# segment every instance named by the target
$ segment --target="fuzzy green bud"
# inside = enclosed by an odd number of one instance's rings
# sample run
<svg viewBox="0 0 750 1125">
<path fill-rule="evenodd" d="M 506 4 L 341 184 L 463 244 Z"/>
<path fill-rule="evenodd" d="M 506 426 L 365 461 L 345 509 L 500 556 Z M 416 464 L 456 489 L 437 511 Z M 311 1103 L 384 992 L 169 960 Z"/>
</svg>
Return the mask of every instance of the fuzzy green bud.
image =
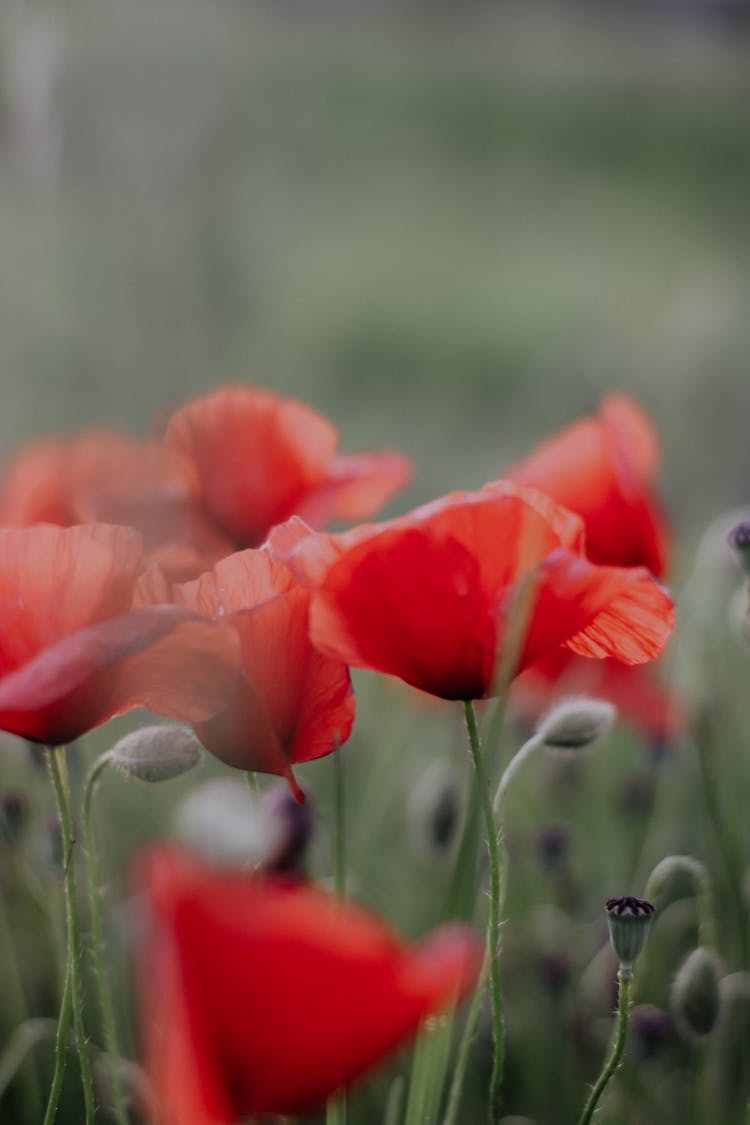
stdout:
<svg viewBox="0 0 750 1125">
<path fill-rule="evenodd" d="M 687 1039 L 702 1039 L 712 1031 L 718 1019 L 721 1008 L 721 992 L 720 988 L 721 966 L 719 959 L 713 951 L 704 947 L 699 947 L 691 952 L 680 967 L 673 981 L 670 1002 L 676 1025 Z"/>
<path fill-rule="evenodd" d="M 630 895 L 608 900 L 605 907 L 607 915 L 611 944 L 619 960 L 621 969 L 630 969 L 644 946 L 655 910 L 654 905 L 646 900 L 641 900 Z"/>
<path fill-rule="evenodd" d="M 585 698 L 573 698 L 562 701 L 556 705 L 541 719 L 536 732 L 537 736 L 546 747 L 553 749 L 563 749 L 578 750 L 596 741 L 608 731 L 616 720 L 617 714 L 616 708 L 612 704 L 605 701 Z"/>
<path fill-rule="evenodd" d="M 193 731 L 189 727 L 167 724 L 158 724 L 133 731 L 121 739 L 108 753 L 108 762 L 126 776 L 152 783 L 172 779 L 193 768 L 200 761 L 202 754 L 201 747 Z"/>
</svg>

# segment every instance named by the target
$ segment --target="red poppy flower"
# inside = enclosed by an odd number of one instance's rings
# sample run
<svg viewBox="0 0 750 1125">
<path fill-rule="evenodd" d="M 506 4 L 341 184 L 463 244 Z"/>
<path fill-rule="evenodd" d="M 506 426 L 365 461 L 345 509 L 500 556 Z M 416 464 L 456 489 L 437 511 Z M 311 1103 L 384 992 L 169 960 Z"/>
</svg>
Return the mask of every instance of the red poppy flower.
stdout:
<svg viewBox="0 0 750 1125">
<path fill-rule="evenodd" d="M 537 488 L 582 517 L 586 526 L 587 555 L 593 562 L 622 566 L 644 565 L 659 578 L 666 570 L 668 536 L 664 520 L 653 494 L 653 480 L 658 466 L 658 438 L 650 421 L 638 404 L 625 395 L 611 394 L 604 398 L 597 416 L 583 418 L 542 444 L 523 461 L 507 470 L 504 475 L 523 485 Z"/>
<path fill-rule="evenodd" d="M 346 664 L 322 654 L 309 641 L 309 617 L 310 593 L 285 565 L 272 559 L 266 551 L 249 549 L 226 558 L 195 581 L 174 588 L 173 599 L 177 604 L 221 622 L 239 637 L 243 673 L 228 709 L 196 727 L 199 737 L 209 751 L 231 766 L 287 776 L 294 787 L 290 765 L 326 755 L 348 739 L 354 718 L 355 701 Z"/>
<path fill-rule="evenodd" d="M 51 439 L 31 444 L 19 451 L 5 467 L 0 486 L 0 525 L 21 527 L 43 522 L 67 526 L 94 521 L 135 527 L 143 535 L 145 551 L 150 559 L 158 562 L 175 582 L 193 577 L 233 550 L 233 542 L 223 537 L 204 511 L 193 500 L 187 483 L 174 459 L 152 442 L 143 443 L 111 429 L 92 429 L 65 439 Z"/>
<path fill-rule="evenodd" d="M 141 705 L 169 717 L 201 721 L 226 705 L 239 672 L 236 640 L 187 610 L 170 605 L 130 610 L 142 559 L 141 538 L 133 529 L 96 524 L 66 528 L 40 524 L 28 529 L 0 529 L 0 729 L 51 745 L 68 742 L 117 713 Z"/>
<path fill-rule="evenodd" d="M 558 700 L 567 696 L 580 695 L 605 700 L 614 704 L 622 715 L 657 743 L 671 742 L 679 736 L 684 727 L 683 709 L 677 699 L 656 676 L 652 667 L 624 665 L 613 659 L 593 660 L 577 656 L 562 646 L 535 662 L 516 679 L 512 692 L 513 705 L 520 718 L 532 724 Z"/>
<path fill-rule="evenodd" d="M 423 1017 L 456 1001 L 475 984 L 481 959 L 479 944 L 463 927 L 443 928 L 417 946 L 407 947 L 376 917 L 295 880 L 216 871 L 173 849 L 155 848 L 144 857 L 138 870 L 150 912 L 140 954 L 145 1060 L 155 1099 L 157 1125 L 232 1125 L 253 1114 L 288 1114 L 316 1107 L 339 1088 L 348 1084 L 414 1033 Z"/>
<path fill-rule="evenodd" d="M 269 540 L 272 551 L 285 560 L 314 588 L 310 635 L 321 650 L 351 664 L 395 675 L 432 694 L 451 699 L 476 699 L 491 691 L 497 655 L 503 643 L 508 615 L 519 582 L 534 581 L 534 603 L 518 665 L 519 670 L 561 643 L 580 654 L 637 663 L 652 659 L 662 648 L 674 622 L 671 599 L 644 568 L 598 567 L 582 555 L 582 522 L 542 494 L 500 481 L 477 493 L 455 493 L 395 520 L 337 535 L 315 535 L 296 520 L 274 531 Z"/>
<path fill-rule="evenodd" d="M 332 424 L 305 404 L 256 387 L 227 387 L 197 399 L 177 410 L 168 423 L 165 438 L 166 448 L 180 457 L 197 501 L 203 505 L 220 530 L 239 547 L 258 547 L 272 526 L 297 513 L 317 527 L 336 519 L 357 519 L 374 512 L 408 481 L 411 466 L 407 458 L 394 452 L 371 452 L 336 457 L 337 433 Z"/>
</svg>

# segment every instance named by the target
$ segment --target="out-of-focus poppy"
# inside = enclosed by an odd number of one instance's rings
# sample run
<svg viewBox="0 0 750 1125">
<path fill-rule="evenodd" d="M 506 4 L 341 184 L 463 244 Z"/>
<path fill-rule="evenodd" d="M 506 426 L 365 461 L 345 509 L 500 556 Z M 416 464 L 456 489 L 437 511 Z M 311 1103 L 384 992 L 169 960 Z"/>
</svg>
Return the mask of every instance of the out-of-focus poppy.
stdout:
<svg viewBox="0 0 750 1125">
<path fill-rule="evenodd" d="M 310 591 L 301 585 L 287 566 L 271 558 L 267 551 L 250 549 L 227 557 L 195 581 L 174 587 L 173 598 L 176 604 L 209 617 L 235 632 L 239 639 L 243 674 L 238 682 L 231 704 L 225 711 L 195 727 L 199 737 L 209 751 L 231 766 L 286 776 L 295 787 L 289 764 L 315 759 L 333 751 L 349 737 L 355 713 L 355 700 L 346 663 L 319 652 L 309 638 Z"/>
<path fill-rule="evenodd" d="M 198 506 L 176 460 L 153 441 L 142 442 L 112 429 L 91 429 L 66 438 L 44 440 L 27 445 L 8 461 L 0 479 L 0 526 L 24 527 L 40 522 L 69 526 L 92 521 L 135 527 L 143 536 L 145 551 L 150 560 L 158 562 L 175 582 L 195 576 L 234 549 L 233 543 L 220 533 L 205 511 Z"/>
<path fill-rule="evenodd" d="M 184 608 L 167 605 L 130 609 L 142 560 L 142 537 L 131 528 L 94 524 L 65 528 L 40 523 L 28 529 L 0 529 L 0 729 L 50 745 L 68 742 L 117 713 L 142 705 L 170 717 L 200 722 L 226 706 L 234 688 L 239 662 L 236 639 Z"/>
<path fill-rule="evenodd" d="M 297 1113 L 320 1105 L 330 1094 L 354 1080 L 415 1032 L 422 1018 L 458 1000 L 476 981 L 481 959 L 480 944 L 462 927 L 443 927 L 417 946 L 407 947 L 377 918 L 293 878 L 255 877 L 212 869 L 173 849 L 156 847 L 143 856 L 136 875 L 148 907 L 139 963 L 142 990 L 144 1054 L 156 1105 L 156 1125 L 233 1125 L 251 1115 Z"/>
<path fill-rule="evenodd" d="M 615 705 L 621 715 L 659 745 L 675 741 L 684 729 L 685 719 L 680 702 L 657 677 L 653 667 L 624 665 L 613 659 L 593 660 L 578 656 L 562 647 L 546 655 L 526 669 L 515 681 L 511 697 L 515 711 L 521 720 L 532 724 L 558 700 L 567 696 L 580 695 L 605 700 Z"/>
<path fill-rule="evenodd" d="M 271 551 L 287 561 L 314 590 L 311 612 L 311 636 L 321 650 L 357 666 L 393 674 L 430 693 L 449 699 L 477 699 L 491 692 L 497 659 L 521 583 L 533 583 L 533 604 L 517 663 L 517 671 L 561 644 L 583 655 L 614 658 L 629 664 L 645 662 L 659 654 L 673 625 L 673 603 L 645 569 L 596 566 L 583 555 L 581 521 L 541 494 L 509 482 L 497 482 L 478 493 L 454 493 L 392 521 L 335 535 L 315 534 L 295 520 L 274 530 L 269 541 Z"/>
<path fill-rule="evenodd" d="M 580 419 L 542 444 L 520 463 L 504 471 L 503 475 L 523 485 L 537 488 L 582 517 L 586 527 L 586 547 L 588 556 L 593 562 L 621 566 L 645 565 L 657 578 L 663 575 L 667 566 L 668 536 L 664 519 L 653 493 L 653 483 L 658 465 L 658 437 L 648 417 L 636 402 L 621 393 L 604 397 L 598 415 Z"/>
<path fill-rule="evenodd" d="M 367 452 L 337 456 L 338 435 L 334 425 L 305 404 L 264 389 L 244 385 L 221 389 L 187 403 L 171 416 L 164 436 L 167 451 L 180 457 L 194 495 L 218 527 L 238 547 L 258 547 L 272 526 L 296 513 L 316 527 L 337 519 L 356 520 L 374 512 L 408 481 L 411 469 L 409 460 L 396 452 Z"/>
</svg>

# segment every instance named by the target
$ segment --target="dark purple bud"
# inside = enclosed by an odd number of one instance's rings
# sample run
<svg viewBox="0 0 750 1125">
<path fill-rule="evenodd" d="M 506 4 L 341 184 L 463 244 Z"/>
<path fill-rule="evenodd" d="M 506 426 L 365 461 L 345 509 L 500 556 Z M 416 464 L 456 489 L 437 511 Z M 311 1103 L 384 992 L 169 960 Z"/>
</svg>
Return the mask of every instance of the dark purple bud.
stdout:
<svg viewBox="0 0 750 1125">
<path fill-rule="evenodd" d="M 650 1004 L 643 1004 L 635 1007 L 630 1015 L 629 1034 L 635 1054 L 643 1061 L 655 1058 L 660 1052 L 672 1034 L 672 1023 L 668 1013 Z"/>
<path fill-rule="evenodd" d="M 280 785 L 268 790 L 263 799 L 263 811 L 273 825 L 275 845 L 263 863 L 264 870 L 284 874 L 305 875 L 308 845 L 314 828 L 314 819 L 309 796 L 303 804 L 297 801 L 290 791 L 287 785 Z"/>
<path fill-rule="evenodd" d="M 0 831 L 7 843 L 13 846 L 19 842 L 28 822 L 30 809 L 28 800 L 24 794 L 10 791 L 0 795 Z"/>
<path fill-rule="evenodd" d="M 741 522 L 729 533 L 728 542 L 730 546 L 735 552 L 739 562 L 745 574 L 750 576 L 750 522 Z"/>
</svg>

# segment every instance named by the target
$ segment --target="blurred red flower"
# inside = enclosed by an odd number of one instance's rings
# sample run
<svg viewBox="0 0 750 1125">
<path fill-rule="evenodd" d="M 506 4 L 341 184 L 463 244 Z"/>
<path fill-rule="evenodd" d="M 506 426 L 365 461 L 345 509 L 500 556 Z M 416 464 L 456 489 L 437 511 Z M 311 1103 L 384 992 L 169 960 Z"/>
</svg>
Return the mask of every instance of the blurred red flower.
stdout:
<svg viewBox="0 0 750 1125">
<path fill-rule="evenodd" d="M 413 948 L 402 944 L 378 918 L 294 879 L 250 876 L 211 869 L 175 849 L 154 848 L 141 859 L 136 880 L 147 896 L 148 916 L 139 958 L 145 1061 L 154 1094 L 157 1125 L 232 1125 L 253 1114 L 293 1114 L 314 1107 L 367 1070 L 414 1033 L 423 1017 L 456 1001 L 475 984 L 481 960 L 480 944 L 463 928 L 448 926 Z"/>
<path fill-rule="evenodd" d="M 620 715 L 636 726 L 657 744 L 669 743 L 679 737 L 685 725 L 685 717 L 679 700 L 655 675 L 652 666 L 626 666 L 613 659 L 593 660 L 580 657 L 562 647 L 537 660 L 514 681 L 511 699 L 517 716 L 531 725 L 559 699 L 573 695 L 580 695 L 605 700 L 615 705 Z"/>
<path fill-rule="evenodd" d="M 233 543 L 222 535 L 193 499 L 188 484 L 176 461 L 153 441 L 141 442 L 112 429 L 91 429 L 68 438 L 50 439 L 28 444 L 5 464 L 0 482 L 0 525 L 22 527 L 44 522 L 67 526 L 94 521 L 135 527 L 143 536 L 145 551 L 150 561 L 157 561 L 174 581 L 191 578 L 234 549 Z"/>
<path fill-rule="evenodd" d="M 40 523 L 28 529 L 0 529 L 0 729 L 50 745 L 68 742 L 117 713 L 142 705 L 169 717 L 200 721 L 226 706 L 238 674 L 237 640 L 186 609 L 166 605 L 130 609 L 142 560 L 142 537 L 131 528 L 94 524 L 65 528 Z"/>
<path fill-rule="evenodd" d="M 348 739 L 356 710 L 347 664 L 324 655 L 313 646 L 309 637 L 310 591 L 301 585 L 287 566 L 271 558 L 267 551 L 249 549 L 226 558 L 195 581 L 175 587 L 172 596 L 176 604 L 209 617 L 234 632 L 239 639 L 243 672 L 227 710 L 195 726 L 199 737 L 209 751 L 231 766 L 286 776 L 295 787 L 289 764 L 323 757 Z"/>
<path fill-rule="evenodd" d="M 410 461 L 399 453 L 384 451 L 336 456 L 338 433 L 330 422 L 303 403 L 261 388 L 238 386 L 221 389 L 187 403 L 173 414 L 166 428 L 166 449 L 180 458 L 195 497 L 224 535 L 238 547 L 258 547 L 272 526 L 296 513 L 316 527 L 334 520 L 355 520 L 373 513 L 406 483 L 411 473 Z"/>
<path fill-rule="evenodd" d="M 520 582 L 534 582 L 533 608 L 517 665 L 519 670 L 562 643 L 577 653 L 599 658 L 611 656 L 629 665 L 650 660 L 660 653 L 673 625 L 673 603 L 645 569 L 596 566 L 583 555 L 581 520 L 543 495 L 510 482 L 497 482 L 476 493 L 454 493 L 394 520 L 336 535 L 314 534 L 296 519 L 274 530 L 268 542 L 273 553 L 287 561 L 314 590 L 311 612 L 311 637 L 320 650 L 354 665 L 396 675 L 414 686 L 446 699 L 478 699 L 491 692 L 497 656 L 504 642 L 508 615 Z"/>
<path fill-rule="evenodd" d="M 644 565 L 658 577 L 663 575 L 667 567 L 668 535 L 665 521 L 653 494 L 653 482 L 658 466 L 658 437 L 648 417 L 635 401 L 623 394 L 610 394 L 604 398 L 597 416 L 582 418 L 542 444 L 520 463 L 505 471 L 504 475 L 523 485 L 537 488 L 582 517 L 586 527 L 586 548 L 588 556 L 593 562 L 622 566 Z"/>
</svg>

